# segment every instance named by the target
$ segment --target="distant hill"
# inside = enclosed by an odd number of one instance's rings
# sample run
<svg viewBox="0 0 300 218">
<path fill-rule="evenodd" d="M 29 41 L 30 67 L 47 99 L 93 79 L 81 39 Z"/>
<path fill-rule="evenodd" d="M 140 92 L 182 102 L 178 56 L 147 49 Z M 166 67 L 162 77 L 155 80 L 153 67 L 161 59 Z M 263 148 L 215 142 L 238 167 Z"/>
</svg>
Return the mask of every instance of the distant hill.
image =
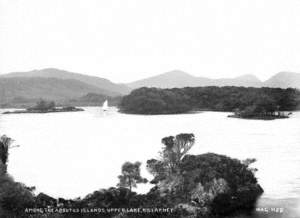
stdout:
<svg viewBox="0 0 300 218">
<path fill-rule="evenodd" d="M 151 77 L 146 79 L 140 80 L 127 84 L 128 86 L 132 88 L 147 87 L 168 88 L 196 87 L 201 86 L 235 86 L 256 87 L 260 87 L 263 83 L 259 79 L 252 75 L 246 75 L 234 78 L 212 79 L 204 77 L 196 77 L 182 71 L 175 70 L 166 73 Z"/>
<path fill-rule="evenodd" d="M 178 87 L 179 88 L 186 86 L 197 86 L 198 82 L 195 77 L 187 73 L 183 72 L 184 71 L 174 70 L 176 71 L 171 71 L 166 73 L 155 76 L 140 80 L 127 84 L 128 86 L 132 88 L 147 87 L 168 88 Z M 209 82 L 209 79 L 203 78 L 203 83 L 206 83 L 205 84 Z"/>
<path fill-rule="evenodd" d="M 299 88 L 300 90 L 300 73 L 288 72 L 280 72 L 272 77 L 266 81 L 265 81 L 264 85 L 270 87 L 277 87 L 286 88 L 290 87 L 295 88 Z"/>
<path fill-rule="evenodd" d="M 228 78 L 218 79 L 212 80 L 212 85 L 221 86 L 234 86 L 253 87 L 260 87 L 264 84 L 255 76 L 250 74 L 246 74 L 238 77 L 232 78 Z"/>
<path fill-rule="evenodd" d="M 69 99 L 79 98 L 86 94 L 91 93 L 98 93 L 103 95 L 112 96 L 118 95 L 117 93 L 111 92 L 82 82 L 77 80 L 71 79 L 44 78 L 37 77 L 14 77 L 10 78 L 0 78 L 0 103 L 2 107 L 14 106 L 20 104 L 28 105 L 28 103 L 34 103 L 36 100 L 41 98 L 46 99 L 53 100 L 57 102 L 63 102 Z"/>
<path fill-rule="evenodd" d="M 45 68 L 47 69 L 36 70 L 25 72 L 17 72 L 1 75 L 0 74 L 0 79 L 3 78 L 7 78 L 28 77 L 32 78 L 34 77 L 47 78 L 68 79 L 77 80 L 81 82 L 85 83 L 102 90 L 106 90 L 106 93 L 108 93 L 113 96 L 128 94 L 130 92 L 130 88 L 123 84 L 116 84 L 106 79 L 94 76 L 90 76 L 77 73 L 69 72 L 67 71 L 54 68 Z M 87 93 L 82 93 L 85 94 Z M 100 93 L 103 94 L 105 93 Z"/>
<path fill-rule="evenodd" d="M 265 82 L 261 81 L 253 75 L 245 75 L 234 78 L 228 78 L 214 79 L 203 77 L 196 77 L 180 70 L 176 70 L 165 73 L 127 84 L 117 84 L 112 82 L 107 79 L 70 72 L 53 68 L 48 68 L 40 70 L 36 70 L 25 72 L 17 72 L 0 75 L 0 107 L 23 107 L 35 103 L 36 100 L 42 98 L 56 101 L 56 103 L 66 104 L 70 103 L 84 105 L 98 105 L 107 98 L 113 105 L 120 101 L 120 96 L 129 94 L 132 89 L 143 87 L 172 88 L 194 87 L 215 86 L 233 86 L 256 87 L 273 87 L 286 88 L 290 87 L 300 89 L 300 73 L 282 72 L 275 75 Z"/>
<path fill-rule="evenodd" d="M 261 81 L 256 77 L 254 75 L 248 74 L 233 78 L 212 79 L 204 77 L 196 77 L 185 72 L 177 70 L 167 72 L 159 75 L 140 80 L 127 84 L 130 88 L 150 87 L 165 88 L 175 88 L 192 87 L 215 86 L 232 86 L 255 87 L 269 87 L 288 88 L 288 87 L 300 89 L 300 73 L 286 72 L 281 72 L 275 75 L 268 80 L 264 82 Z"/>
</svg>

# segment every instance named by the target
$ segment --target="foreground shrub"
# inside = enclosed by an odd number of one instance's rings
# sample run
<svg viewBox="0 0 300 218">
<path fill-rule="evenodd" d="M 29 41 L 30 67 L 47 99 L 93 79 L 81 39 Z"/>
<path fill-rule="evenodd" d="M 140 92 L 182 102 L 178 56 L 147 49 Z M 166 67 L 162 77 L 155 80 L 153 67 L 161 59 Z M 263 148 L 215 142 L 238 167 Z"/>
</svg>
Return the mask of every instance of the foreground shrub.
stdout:
<svg viewBox="0 0 300 218">
<path fill-rule="evenodd" d="M 0 217 L 9 217 L 13 215 L 19 217 L 23 217 L 25 209 L 34 207 L 34 196 L 31 189 L 20 183 L 15 182 L 13 179 L 6 175 L 2 175 L 0 178 L 0 212 L 2 212 L 1 216 Z"/>
<path fill-rule="evenodd" d="M 255 169 L 249 168 L 249 165 L 238 160 L 227 157 L 223 155 L 219 155 L 211 153 L 199 155 L 188 155 L 183 158 L 181 165 L 181 171 L 183 178 L 183 185 L 181 190 L 178 190 L 177 194 L 185 194 L 186 198 L 184 199 L 187 203 L 191 203 L 196 206 L 205 213 L 209 213 L 213 215 L 228 215 L 238 211 L 245 212 L 250 211 L 253 209 L 258 198 L 263 192 L 262 188 L 260 187 L 254 174 Z"/>
<path fill-rule="evenodd" d="M 239 213 L 248 212 L 252 210 L 258 198 L 264 192 L 257 182 L 254 174 L 256 170 L 249 166 L 256 160 L 250 159 L 243 161 L 212 153 L 197 155 L 187 155 L 188 151 L 195 145 L 195 135 L 186 133 L 162 138 L 163 147 L 158 159 L 147 160 L 147 168 L 154 178 L 151 182 L 156 185 L 146 194 L 137 194 L 130 189 L 137 183 L 146 181 L 140 174 L 140 162 L 132 163 L 128 162 L 123 165 L 118 188 L 113 187 L 96 191 L 82 199 L 67 200 L 62 198 L 56 199 L 42 193 L 34 197 L 33 189 L 15 181 L 6 173 L 9 143 L 2 143 L 2 149 L 0 149 L 0 217 L 25 217 L 38 218 L 42 217 L 55 218 L 83 217 L 120 218 L 153 218 L 162 217 L 183 218 L 190 217 L 201 218 L 223 217 Z M 78 213 L 74 211 L 79 208 L 91 209 L 100 208 L 104 209 L 119 208 L 173 208 L 171 213 L 152 212 L 148 213 L 123 213 L 119 211 L 108 213 Z M 52 208 L 57 209 L 62 208 L 75 209 L 72 213 L 26 214 L 25 208 Z"/>
</svg>

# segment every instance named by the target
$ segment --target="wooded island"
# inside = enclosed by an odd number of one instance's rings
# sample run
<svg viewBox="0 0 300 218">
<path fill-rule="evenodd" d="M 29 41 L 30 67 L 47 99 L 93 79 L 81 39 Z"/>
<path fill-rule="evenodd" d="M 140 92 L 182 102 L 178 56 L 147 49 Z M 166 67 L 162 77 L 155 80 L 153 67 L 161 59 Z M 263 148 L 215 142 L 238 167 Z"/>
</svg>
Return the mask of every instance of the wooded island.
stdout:
<svg viewBox="0 0 300 218">
<path fill-rule="evenodd" d="M 11 114 L 28 113 L 44 113 L 63 112 L 68 112 L 85 111 L 81 108 L 78 108 L 73 106 L 57 107 L 56 106 L 54 101 L 51 101 L 41 100 L 37 102 L 35 106 L 27 108 L 28 109 L 23 110 L 7 111 L 2 114 Z"/>
<path fill-rule="evenodd" d="M 299 110 L 300 94 L 299 90 L 290 88 L 286 89 L 276 88 L 256 88 L 236 87 L 232 86 L 222 87 L 211 86 L 209 87 L 192 87 L 167 89 L 151 88 L 142 88 L 134 90 L 128 95 L 123 97 L 120 106 L 120 110 L 125 113 L 140 114 L 171 114 L 186 113 L 196 111 L 213 111 L 234 112 L 233 117 L 243 118 L 264 119 L 286 118 L 288 114 L 283 112 L 288 111 Z"/>
</svg>

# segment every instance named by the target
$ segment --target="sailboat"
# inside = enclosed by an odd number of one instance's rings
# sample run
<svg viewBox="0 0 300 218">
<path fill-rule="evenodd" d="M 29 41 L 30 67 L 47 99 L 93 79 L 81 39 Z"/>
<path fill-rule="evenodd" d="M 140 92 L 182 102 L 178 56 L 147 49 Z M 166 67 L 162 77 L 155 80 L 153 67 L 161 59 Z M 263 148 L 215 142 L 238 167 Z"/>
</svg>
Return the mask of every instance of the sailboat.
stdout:
<svg viewBox="0 0 300 218">
<path fill-rule="evenodd" d="M 102 106 L 102 110 L 105 111 L 109 110 L 108 109 L 108 102 L 109 101 L 105 100 Z"/>
</svg>

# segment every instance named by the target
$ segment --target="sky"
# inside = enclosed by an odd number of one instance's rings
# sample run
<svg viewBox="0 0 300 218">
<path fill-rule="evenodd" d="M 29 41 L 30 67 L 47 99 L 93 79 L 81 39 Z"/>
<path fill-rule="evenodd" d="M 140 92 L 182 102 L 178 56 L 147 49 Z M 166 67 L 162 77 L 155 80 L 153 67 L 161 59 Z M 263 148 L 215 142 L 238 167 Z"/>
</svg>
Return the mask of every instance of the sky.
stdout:
<svg viewBox="0 0 300 218">
<path fill-rule="evenodd" d="M 264 80 L 281 71 L 289 71 L 300 72 L 300 0 L 149 0 L 0 0 L 0 73 L 6 73 L 18 71 L 26 71 L 51 67 L 107 78 L 115 82 L 129 82 L 176 69 L 182 70 L 196 76 L 203 76 L 213 78 L 234 77 L 245 74 L 253 74 Z"/>
</svg>

